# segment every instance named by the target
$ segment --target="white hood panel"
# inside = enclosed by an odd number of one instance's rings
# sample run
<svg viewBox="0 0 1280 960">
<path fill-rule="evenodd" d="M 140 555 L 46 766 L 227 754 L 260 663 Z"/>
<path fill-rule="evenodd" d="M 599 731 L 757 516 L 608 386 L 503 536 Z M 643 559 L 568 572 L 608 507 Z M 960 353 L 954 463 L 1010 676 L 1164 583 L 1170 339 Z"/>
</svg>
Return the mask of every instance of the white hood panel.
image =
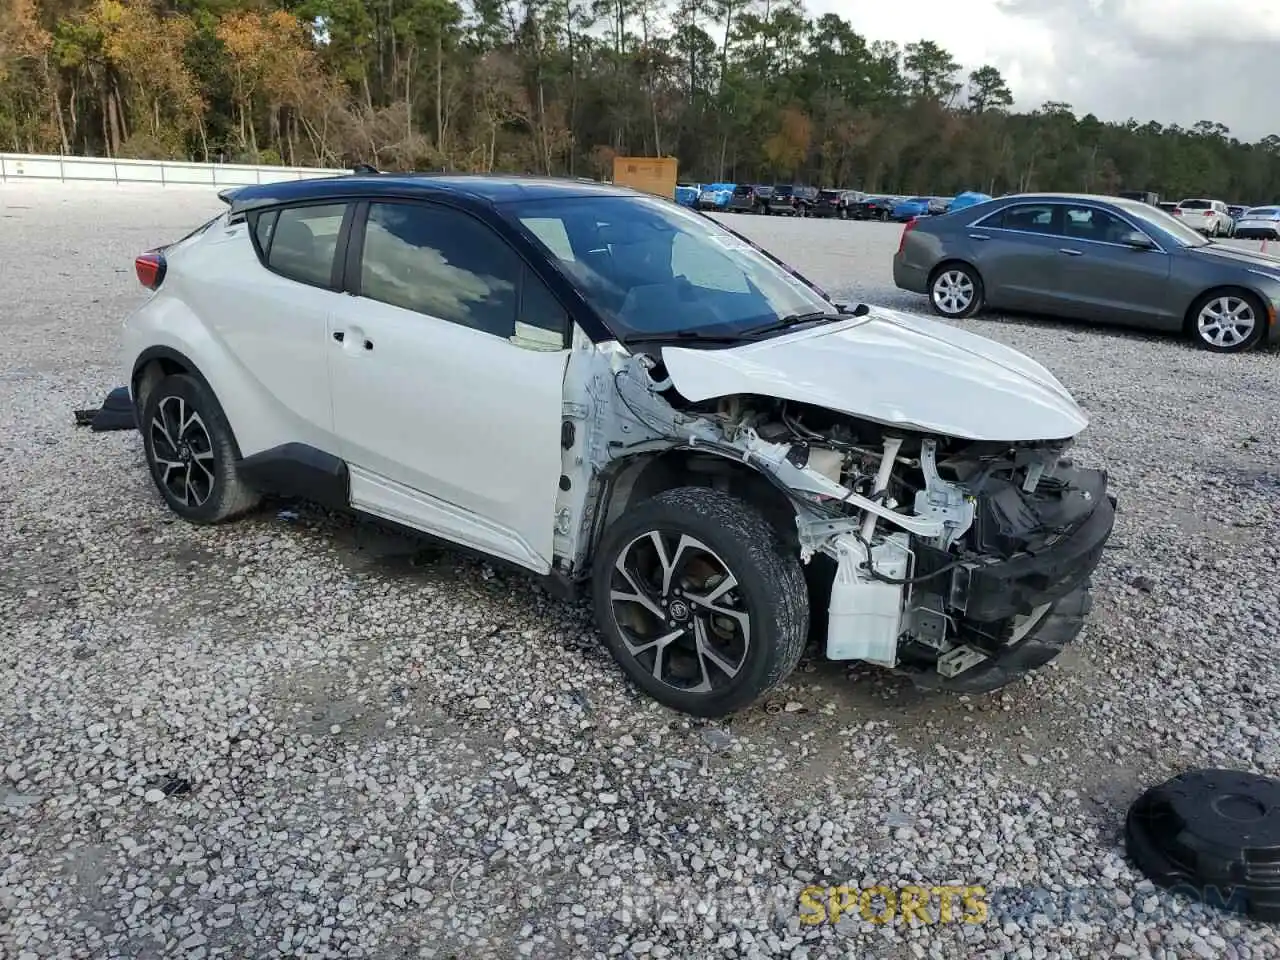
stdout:
<svg viewBox="0 0 1280 960">
<path fill-rule="evenodd" d="M 1063 439 L 1077 435 L 1089 423 L 1086 415 L 1062 385 L 1043 366 L 1009 347 L 942 322 L 875 307 L 870 314 L 728 349 L 663 348 L 664 364 L 678 393 L 693 402 L 740 394 L 755 394 L 809 404 L 887 425 L 970 440 L 1017 441 Z"/>
</svg>

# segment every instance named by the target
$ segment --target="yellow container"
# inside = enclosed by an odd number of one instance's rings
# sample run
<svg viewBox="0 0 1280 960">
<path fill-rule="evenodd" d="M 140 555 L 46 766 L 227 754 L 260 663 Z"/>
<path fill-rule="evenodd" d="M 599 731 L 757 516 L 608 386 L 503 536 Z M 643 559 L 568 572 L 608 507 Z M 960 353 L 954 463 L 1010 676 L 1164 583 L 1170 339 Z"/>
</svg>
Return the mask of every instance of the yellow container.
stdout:
<svg viewBox="0 0 1280 960">
<path fill-rule="evenodd" d="M 673 157 L 615 157 L 613 168 L 613 183 L 674 200 L 677 181 L 678 160 Z"/>
</svg>

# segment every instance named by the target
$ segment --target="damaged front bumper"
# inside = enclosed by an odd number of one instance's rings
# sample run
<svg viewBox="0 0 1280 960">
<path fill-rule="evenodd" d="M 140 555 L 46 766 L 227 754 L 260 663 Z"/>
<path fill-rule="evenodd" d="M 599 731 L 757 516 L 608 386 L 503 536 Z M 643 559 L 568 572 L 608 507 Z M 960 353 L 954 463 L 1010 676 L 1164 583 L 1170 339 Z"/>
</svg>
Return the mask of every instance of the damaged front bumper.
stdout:
<svg viewBox="0 0 1280 960">
<path fill-rule="evenodd" d="M 988 624 L 1026 615 L 1071 593 L 1087 581 L 1098 563 L 1115 523 L 1116 498 L 1107 493 L 1092 512 L 1074 529 L 1039 550 L 1018 555 L 1006 560 L 963 565 L 952 572 L 947 605 L 963 616 L 965 621 L 974 624 Z M 926 550 L 917 554 L 917 575 L 929 573 L 932 564 L 943 564 L 939 552 Z"/>
<path fill-rule="evenodd" d="M 978 520 L 960 557 L 924 538 L 897 531 L 872 547 L 870 561 L 877 575 L 868 575 L 866 541 L 851 533 L 836 538 L 837 571 L 832 586 L 827 635 L 827 656 L 833 659 L 860 659 L 899 670 L 924 687 L 974 693 L 996 689 L 1052 660 L 1080 631 L 1092 603 L 1088 586 L 1115 525 L 1117 501 L 1108 491 L 1105 472 L 1070 467 L 1063 473 L 1068 482 L 1060 520 L 1070 516 L 1056 531 L 1030 538 L 1022 550 L 986 550 L 1032 518 L 1006 511 L 1002 530 L 982 529 L 983 515 L 991 516 L 995 497 L 973 496 Z"/>
</svg>

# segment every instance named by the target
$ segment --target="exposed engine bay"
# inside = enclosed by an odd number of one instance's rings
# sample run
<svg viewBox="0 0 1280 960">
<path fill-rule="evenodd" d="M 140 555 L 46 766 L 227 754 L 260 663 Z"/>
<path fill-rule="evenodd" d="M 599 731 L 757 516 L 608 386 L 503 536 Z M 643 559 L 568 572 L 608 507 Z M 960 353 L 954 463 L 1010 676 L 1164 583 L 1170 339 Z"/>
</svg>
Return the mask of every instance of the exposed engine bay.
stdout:
<svg viewBox="0 0 1280 960">
<path fill-rule="evenodd" d="M 859 420 L 818 407 L 761 396 L 735 396 L 693 405 L 684 400 L 664 377 L 660 358 L 618 352 L 608 370 L 570 367 L 592 402 L 566 411 L 566 419 L 581 419 L 587 435 L 566 450 L 566 473 L 587 482 L 560 500 L 557 529 L 565 557 L 583 558 L 603 516 L 595 515 L 614 461 L 665 449 L 699 451 L 745 464 L 764 476 L 790 500 L 795 516 L 795 540 L 804 563 L 824 562 L 832 569 L 824 651 L 830 659 L 865 661 L 906 671 L 921 684 L 975 690 L 991 689 L 1055 656 L 1060 647 L 1013 655 L 1064 598 L 1086 611 L 1086 586 L 1115 520 L 1105 472 L 1079 468 L 1064 456 L 1072 441 L 1000 443 L 933 436 Z"/>
</svg>

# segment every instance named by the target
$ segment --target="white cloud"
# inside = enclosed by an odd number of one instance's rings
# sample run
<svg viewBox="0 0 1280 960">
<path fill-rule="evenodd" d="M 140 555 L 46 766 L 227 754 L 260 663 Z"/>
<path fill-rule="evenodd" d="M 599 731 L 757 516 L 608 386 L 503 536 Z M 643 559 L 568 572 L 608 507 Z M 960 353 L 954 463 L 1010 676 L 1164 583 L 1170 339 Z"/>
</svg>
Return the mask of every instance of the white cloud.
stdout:
<svg viewBox="0 0 1280 960">
<path fill-rule="evenodd" d="M 988 62 L 1001 70 L 1013 91 L 1018 109 L 1032 109 L 1048 99 L 1070 102 L 1078 114 L 1091 112 L 1105 120 L 1191 124 L 1204 119 L 1225 123 L 1239 139 L 1254 140 L 1280 131 L 1280 101 L 1274 94 L 1280 73 L 1280 0 L 963 0 L 899 0 L 871 3 L 862 0 L 808 0 L 811 16 L 835 12 L 870 40 L 893 40 L 901 45 L 927 38 L 947 48 L 968 71 Z"/>
</svg>

